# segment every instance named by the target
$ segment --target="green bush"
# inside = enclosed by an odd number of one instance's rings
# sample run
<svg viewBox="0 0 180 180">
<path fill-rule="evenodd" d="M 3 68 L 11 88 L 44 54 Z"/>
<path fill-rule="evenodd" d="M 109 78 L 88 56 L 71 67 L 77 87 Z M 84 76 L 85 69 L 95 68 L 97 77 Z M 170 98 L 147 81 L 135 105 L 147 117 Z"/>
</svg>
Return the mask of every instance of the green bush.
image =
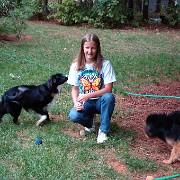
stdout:
<svg viewBox="0 0 180 180">
<path fill-rule="evenodd" d="M 27 28 L 27 24 L 26 21 L 31 15 L 32 17 L 33 9 L 33 1 L 29 2 L 28 0 L 16 1 L 7 1 L 3 0 L 3 1 L 2 5 L 1 3 L 2 13 L 0 17 L 1 19 L 0 28 L 0 32 L 11 33 L 16 34 L 16 39 L 19 40 L 22 35 L 23 31 Z"/>
<path fill-rule="evenodd" d="M 48 17 L 50 18 L 54 18 L 58 21 L 65 24 L 69 25 L 76 24 L 83 22 L 87 19 L 88 13 L 87 8 L 89 8 L 89 2 L 83 2 L 85 3 L 81 2 L 83 1 L 77 2 L 73 0 L 62 0 L 62 2 L 61 4 L 55 3 L 49 7 L 55 12 L 53 14 Z"/>
<path fill-rule="evenodd" d="M 127 18 L 127 10 L 125 6 L 124 7 L 124 2 L 121 0 L 96 0 L 93 5 L 93 6 L 90 18 L 89 17 L 88 22 L 92 24 L 96 27 L 105 27 L 106 25 L 111 26 L 118 25 L 116 24 L 121 24 L 125 23 L 125 22 Z"/>
<path fill-rule="evenodd" d="M 167 8 L 167 12 L 165 16 L 165 21 L 171 26 L 176 26 L 180 27 L 180 5 L 173 5 Z"/>
<path fill-rule="evenodd" d="M 95 27 L 105 27 L 106 25 L 111 26 L 115 26 L 113 25 L 125 23 L 127 15 L 127 10 L 122 0 L 96 0 L 93 4 L 93 1 L 91 0 L 85 2 L 79 1 L 81 2 L 77 2 L 73 0 L 62 0 L 61 4 L 56 3 L 52 6 L 53 5 L 50 5 L 52 12 L 53 12 L 51 16 L 48 16 L 54 18 L 60 22 L 66 24 L 73 25 L 71 24 L 76 24 L 84 22 L 86 22 L 94 26 Z"/>
<path fill-rule="evenodd" d="M 49 4 L 51 4 L 46 1 L 42 0 L 35 0 L 34 5 L 33 17 L 31 18 L 39 20 L 43 20 L 47 19 L 48 15 L 50 14 L 49 9 Z"/>
</svg>

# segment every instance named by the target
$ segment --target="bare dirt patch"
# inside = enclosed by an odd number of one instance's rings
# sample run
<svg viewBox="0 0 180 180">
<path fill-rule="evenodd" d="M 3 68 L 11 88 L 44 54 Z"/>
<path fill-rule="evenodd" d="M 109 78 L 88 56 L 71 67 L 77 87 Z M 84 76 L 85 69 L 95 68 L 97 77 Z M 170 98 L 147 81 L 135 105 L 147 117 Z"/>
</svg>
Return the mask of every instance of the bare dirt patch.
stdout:
<svg viewBox="0 0 180 180">
<path fill-rule="evenodd" d="M 65 117 L 63 115 L 59 114 L 50 114 L 49 112 L 50 118 L 53 122 L 54 121 L 61 119 L 65 119 Z"/>
<path fill-rule="evenodd" d="M 107 164 L 115 171 L 122 174 L 125 174 L 126 170 L 128 169 L 126 165 L 125 165 L 121 162 L 120 161 L 117 157 L 115 153 L 115 149 L 113 148 L 110 149 L 112 150 L 109 150 L 105 156 L 105 163 Z"/>
<path fill-rule="evenodd" d="M 81 137 L 80 134 L 70 129 L 64 129 L 63 131 L 64 133 L 69 135 L 70 137 L 75 138 L 80 138 Z"/>
<path fill-rule="evenodd" d="M 32 39 L 32 35 L 22 35 L 19 41 L 18 39 L 17 41 L 16 36 L 15 34 L 0 34 L 0 42 L 6 43 L 9 42 L 20 43 L 22 41 L 28 41 Z"/>
</svg>

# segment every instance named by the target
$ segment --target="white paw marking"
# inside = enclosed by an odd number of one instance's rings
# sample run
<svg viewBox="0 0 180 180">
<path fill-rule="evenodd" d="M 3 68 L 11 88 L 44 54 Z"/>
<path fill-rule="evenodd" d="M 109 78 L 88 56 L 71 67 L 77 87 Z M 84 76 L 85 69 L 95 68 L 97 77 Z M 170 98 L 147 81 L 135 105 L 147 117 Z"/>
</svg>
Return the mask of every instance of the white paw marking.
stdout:
<svg viewBox="0 0 180 180">
<path fill-rule="evenodd" d="M 40 118 L 36 123 L 37 126 L 41 125 L 43 121 L 44 122 L 47 118 L 47 115 L 44 115 L 40 116 Z"/>
</svg>

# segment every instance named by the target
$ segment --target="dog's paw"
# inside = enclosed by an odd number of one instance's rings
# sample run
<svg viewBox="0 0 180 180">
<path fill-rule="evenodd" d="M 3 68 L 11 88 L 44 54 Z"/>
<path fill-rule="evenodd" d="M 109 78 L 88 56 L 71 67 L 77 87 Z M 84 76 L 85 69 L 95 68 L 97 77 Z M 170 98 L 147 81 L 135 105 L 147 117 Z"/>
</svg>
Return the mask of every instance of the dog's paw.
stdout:
<svg viewBox="0 0 180 180">
<path fill-rule="evenodd" d="M 42 126 L 42 122 L 41 121 L 37 121 L 36 124 L 36 126 Z"/>
<path fill-rule="evenodd" d="M 50 118 L 46 115 L 41 115 L 40 118 L 36 123 L 37 126 L 43 125 L 41 124 L 45 121 L 46 121 L 47 118 Z"/>
</svg>

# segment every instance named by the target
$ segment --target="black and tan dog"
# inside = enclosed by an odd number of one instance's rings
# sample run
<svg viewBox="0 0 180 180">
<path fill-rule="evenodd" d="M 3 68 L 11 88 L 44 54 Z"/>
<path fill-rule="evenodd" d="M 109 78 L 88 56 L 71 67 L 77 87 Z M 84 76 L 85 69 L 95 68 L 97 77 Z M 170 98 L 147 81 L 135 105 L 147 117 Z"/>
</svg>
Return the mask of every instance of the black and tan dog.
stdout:
<svg viewBox="0 0 180 180">
<path fill-rule="evenodd" d="M 34 85 L 24 85 L 13 87 L 7 90 L 2 97 L 2 101 L 0 103 L 0 122 L 1 122 L 4 115 L 9 113 L 13 118 L 13 122 L 16 123 L 18 122 L 18 118 L 21 112 L 22 108 L 23 108 L 28 111 L 28 110 L 32 110 L 36 112 L 36 113 L 40 115 L 40 118 L 36 123 L 37 126 L 41 125 L 47 118 L 48 121 L 49 117 L 47 107 L 49 103 L 51 103 L 54 97 L 54 95 L 60 92 L 60 85 L 66 82 L 68 78 L 67 77 L 63 75 L 58 73 L 59 74 L 52 75 L 47 82 L 41 85 L 36 86 Z"/>
<path fill-rule="evenodd" d="M 145 127 L 144 126 L 145 134 L 150 138 L 158 138 L 165 142 L 171 146 L 173 147 L 171 153 L 169 160 L 164 160 L 163 162 L 167 164 L 170 164 L 176 161 L 176 160 L 180 160 L 180 111 L 176 111 L 169 114 L 152 114 L 147 117 Z"/>
</svg>

